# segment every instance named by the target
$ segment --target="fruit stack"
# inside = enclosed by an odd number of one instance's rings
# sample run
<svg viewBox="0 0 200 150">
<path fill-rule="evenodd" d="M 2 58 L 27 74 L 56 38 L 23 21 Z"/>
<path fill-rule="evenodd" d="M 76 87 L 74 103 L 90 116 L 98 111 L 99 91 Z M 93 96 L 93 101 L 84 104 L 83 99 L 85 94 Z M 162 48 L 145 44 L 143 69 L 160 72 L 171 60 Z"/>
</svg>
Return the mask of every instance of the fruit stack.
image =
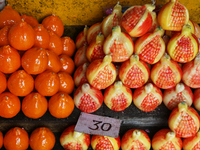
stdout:
<svg viewBox="0 0 200 150">
<path fill-rule="evenodd" d="M 163 149 L 166 147 L 181 149 L 183 144 L 185 150 L 189 143 L 194 147 L 198 147 L 200 140 L 198 137 L 198 142 L 187 142 L 196 136 L 197 138 L 200 122 L 200 118 L 198 113 L 200 101 L 199 95 L 200 81 L 200 74 L 199 70 L 200 66 L 199 41 L 199 26 L 194 22 L 189 19 L 188 9 L 176 0 L 172 0 L 167 3 L 156 13 L 154 5 L 147 4 L 143 6 L 132 6 L 122 13 L 122 6 L 116 4 L 112 12 L 99 23 L 94 24 L 89 29 L 86 25 L 84 29 L 76 38 L 76 48 L 78 49 L 75 54 L 74 60 L 77 68 L 74 74 L 75 85 L 77 88 L 74 94 L 74 102 L 76 107 L 82 111 L 88 113 L 94 112 L 100 108 L 103 102 L 109 108 L 114 111 L 123 111 L 133 102 L 136 107 L 143 111 L 148 112 L 152 111 L 163 102 L 168 109 L 172 110 L 168 121 L 169 129 L 164 129 L 155 134 L 152 140 L 152 145 L 153 149 Z M 121 148 L 125 150 L 129 149 L 133 149 L 137 147 L 150 149 L 151 143 L 144 132 L 139 130 L 133 129 L 124 135 L 121 142 Z M 104 140 L 99 137 L 93 142 L 91 140 L 91 144 L 94 149 L 106 149 L 109 144 L 106 138 Z M 118 143 L 111 146 L 114 149 L 119 149 Z M 131 143 L 131 138 L 139 139 Z M 197 110 L 191 107 L 192 103 Z M 184 145 L 181 138 L 183 138 Z"/>
<path fill-rule="evenodd" d="M 20 16 L 18 12 L 11 8 L 8 4 L 0 13 L 0 117 L 7 118 L 12 118 L 18 114 L 21 109 L 26 117 L 37 119 L 43 116 L 48 108 L 51 115 L 57 118 L 66 118 L 74 111 L 74 103 L 71 94 L 74 89 L 74 82 L 72 77 L 75 67 L 75 63 L 71 57 L 73 56 L 76 48 L 75 43 L 70 37 L 63 36 L 64 30 L 64 26 L 59 17 L 53 14 L 44 18 L 41 24 L 32 16 L 24 15 Z M 28 134 L 20 128 L 14 128 L 7 132 L 4 139 L 4 147 L 7 149 L 16 149 L 20 147 L 23 149 L 27 149 L 29 145 L 26 138 Z M 55 137 L 52 132 L 45 128 L 42 128 L 33 133 L 34 137 L 32 142 L 30 141 L 30 145 L 32 149 L 52 149 L 55 144 Z M 15 139 L 20 134 L 22 135 L 21 142 L 16 145 Z M 37 134 L 45 135 L 39 138 L 38 145 L 35 139 Z M 52 138 L 49 142 L 47 137 Z M 45 145 L 42 141 L 47 141 Z M 47 138 L 43 138 L 46 134 Z"/>
<path fill-rule="evenodd" d="M 126 132 L 121 139 L 97 135 L 93 135 L 90 142 L 90 135 L 74 131 L 74 126 L 68 127 L 63 133 L 60 138 L 61 145 L 66 149 L 87 149 L 91 143 L 92 149 L 108 149 L 117 150 L 121 148 L 123 150 L 134 149 L 163 149 L 167 148 L 176 149 L 187 149 L 193 147 L 197 149 L 200 144 L 200 135 L 198 131 L 200 126 L 200 118 L 197 110 L 200 111 L 200 59 L 198 38 L 200 38 L 198 25 L 189 19 L 188 9 L 176 0 L 172 0 L 167 3 L 156 13 L 154 5 L 147 4 L 143 6 L 132 6 L 122 13 L 122 5 L 116 4 L 112 12 L 99 23 L 94 24 L 89 28 L 86 26 L 82 32 L 78 35 L 75 42 L 68 37 L 63 37 L 64 26 L 61 20 L 55 15 L 47 16 L 40 25 L 37 20 L 31 16 L 21 15 L 9 6 L 6 6 L 0 13 L 0 113 L 0 117 L 11 118 L 17 115 L 21 108 L 23 112 L 27 117 L 35 119 L 40 118 L 48 109 L 52 116 L 59 118 L 66 118 L 71 114 L 75 106 L 82 111 L 86 113 L 92 113 L 98 110 L 104 102 L 108 108 L 114 111 L 123 111 L 133 102 L 136 107 L 142 111 L 149 112 L 154 110 L 163 102 L 168 109 L 172 110 L 168 121 L 169 129 L 163 129 L 157 132 L 153 137 L 152 142 L 145 131 L 138 129 L 132 129 Z M 25 131 L 20 128 L 13 128 L 8 131 L 4 138 L 0 132 L 0 147 L 3 140 L 5 149 L 16 149 L 26 143 L 22 149 L 27 149 L 29 141 L 32 149 L 43 149 L 41 136 L 39 142 L 35 139 L 40 135 L 46 135 L 45 140 L 55 144 L 55 138 L 51 131 L 45 128 L 39 128 L 35 130 L 29 140 Z M 16 144 L 8 144 L 11 138 L 15 140 L 17 134 L 22 134 L 25 142 Z M 47 149 L 51 149 L 55 145 L 48 144 Z M 73 98 L 70 96 L 74 89 Z M 22 98 L 22 106 L 19 98 Z M 190 106 L 193 104 L 196 109 Z M 74 55 L 74 59 L 70 58 Z"/>
</svg>

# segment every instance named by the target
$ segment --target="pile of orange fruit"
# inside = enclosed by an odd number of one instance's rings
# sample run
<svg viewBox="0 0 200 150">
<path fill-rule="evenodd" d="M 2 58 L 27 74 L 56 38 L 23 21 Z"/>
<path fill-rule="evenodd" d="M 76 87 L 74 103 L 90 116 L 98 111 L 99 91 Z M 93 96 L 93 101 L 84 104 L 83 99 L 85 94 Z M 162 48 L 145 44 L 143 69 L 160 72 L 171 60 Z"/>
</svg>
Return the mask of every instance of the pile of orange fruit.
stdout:
<svg viewBox="0 0 200 150">
<path fill-rule="evenodd" d="M 4 137 L 3 136 L 2 132 L 0 132 L 0 150 L 4 144 L 5 149 L 11 150 L 23 150 L 28 149 L 28 148 L 30 144 L 31 149 L 35 149 L 33 150 L 40 149 L 53 149 L 56 139 L 55 141 L 55 136 L 52 131 L 48 128 L 44 127 L 41 127 L 37 128 L 31 133 L 30 138 L 26 130 L 22 128 L 17 127 L 13 127 L 15 128 L 12 128 L 8 131 L 6 133 Z"/>
<path fill-rule="evenodd" d="M 21 15 L 15 10 L 11 6 L 7 5 L 0 13 L 0 88 L 0 117 L 7 118 L 11 118 L 17 115 L 21 109 L 27 117 L 35 119 L 42 117 L 48 109 L 52 116 L 59 118 L 66 118 L 71 114 L 74 108 L 74 103 L 72 98 L 70 95 L 74 89 L 74 82 L 72 77 L 75 67 L 75 63 L 71 57 L 73 56 L 76 48 L 75 43 L 71 38 L 63 35 L 64 31 L 64 27 L 63 23 L 59 17 L 53 14 L 43 19 L 40 24 L 33 16 Z M 48 96 L 49 101 L 46 100 Z M 21 104 L 20 98 L 22 100 Z"/>
</svg>

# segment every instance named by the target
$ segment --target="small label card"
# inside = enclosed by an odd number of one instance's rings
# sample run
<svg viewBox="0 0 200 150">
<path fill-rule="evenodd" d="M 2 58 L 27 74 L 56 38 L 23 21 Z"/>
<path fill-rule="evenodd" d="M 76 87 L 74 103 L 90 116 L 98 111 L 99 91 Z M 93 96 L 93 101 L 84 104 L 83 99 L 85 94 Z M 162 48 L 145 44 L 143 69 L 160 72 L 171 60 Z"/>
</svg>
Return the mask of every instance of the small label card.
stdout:
<svg viewBox="0 0 200 150">
<path fill-rule="evenodd" d="M 88 113 L 81 112 L 79 118 L 75 127 L 75 131 L 76 131 L 84 133 L 96 135 L 100 135 L 114 137 L 114 138 L 118 137 L 121 123 L 121 120 L 108 117 L 101 116 L 92 114 L 88 114 Z"/>
</svg>

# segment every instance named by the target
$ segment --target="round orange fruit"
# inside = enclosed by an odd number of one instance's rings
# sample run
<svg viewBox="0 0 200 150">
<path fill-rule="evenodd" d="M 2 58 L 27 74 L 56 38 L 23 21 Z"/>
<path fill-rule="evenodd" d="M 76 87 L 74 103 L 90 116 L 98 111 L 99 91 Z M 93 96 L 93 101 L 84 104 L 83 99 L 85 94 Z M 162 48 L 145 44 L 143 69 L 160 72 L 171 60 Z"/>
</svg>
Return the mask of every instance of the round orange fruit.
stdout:
<svg viewBox="0 0 200 150">
<path fill-rule="evenodd" d="M 72 98 L 67 93 L 63 92 L 60 92 L 56 94 L 51 97 L 49 101 L 49 111 L 51 114 L 53 116 L 57 118 L 65 118 L 67 117 L 73 112 L 74 108 L 74 102 Z"/>
<path fill-rule="evenodd" d="M 49 150 L 53 149 L 53 148 L 55 144 L 55 136 L 49 128 L 43 127 L 41 127 L 36 129 L 31 133 L 30 138 L 30 146 L 32 150 Z"/>
<path fill-rule="evenodd" d="M 35 79 L 35 88 L 41 95 L 46 96 L 52 96 L 58 92 L 60 84 L 60 80 L 57 74 L 58 73 L 56 73 L 48 70 L 38 75 Z"/>
<path fill-rule="evenodd" d="M 22 128 L 17 127 L 13 127 L 15 128 L 12 128 L 5 134 L 4 139 L 4 145 L 5 149 L 10 150 L 24 150 L 28 149 L 29 145 L 29 136 L 27 132 Z"/>
<path fill-rule="evenodd" d="M 67 73 L 62 71 L 63 72 L 58 72 L 58 75 L 60 79 L 60 86 L 59 91 L 64 92 L 68 93 L 66 94 L 71 94 L 73 92 L 75 84 L 74 85 L 74 81 L 71 75 Z"/>
<path fill-rule="evenodd" d="M 33 29 L 28 23 L 23 20 L 20 21 L 11 27 L 8 34 L 8 40 L 11 46 L 18 50 L 27 50 L 31 48 L 34 44 L 35 37 L 35 33 Z"/>
<path fill-rule="evenodd" d="M 40 94 L 35 92 L 34 92 L 32 93 L 31 93 L 25 97 L 24 98 L 22 102 L 22 110 L 25 116 L 29 117 L 30 118 L 37 119 L 43 116 L 46 112 L 48 107 L 48 103 L 46 98 Z"/>
<path fill-rule="evenodd" d="M 32 76 L 25 71 L 23 70 L 19 70 L 10 75 L 9 79 L 8 80 L 8 88 L 10 92 L 17 96 L 25 96 L 32 92 L 34 88 L 34 80 Z"/>
<path fill-rule="evenodd" d="M 0 116 L 4 118 L 11 118 L 15 116 L 19 113 L 21 107 L 21 103 L 19 98 L 13 94 L 9 92 L 3 92 L 5 93 L 1 93 L 0 96 Z"/>
</svg>

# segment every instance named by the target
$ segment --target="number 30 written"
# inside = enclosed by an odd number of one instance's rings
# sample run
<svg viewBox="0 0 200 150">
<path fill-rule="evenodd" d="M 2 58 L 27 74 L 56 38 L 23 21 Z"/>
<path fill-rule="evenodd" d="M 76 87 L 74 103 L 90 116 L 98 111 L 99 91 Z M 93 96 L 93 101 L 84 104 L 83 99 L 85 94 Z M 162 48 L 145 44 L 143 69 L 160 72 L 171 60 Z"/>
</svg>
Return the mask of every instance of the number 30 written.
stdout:
<svg viewBox="0 0 200 150">
<path fill-rule="evenodd" d="M 94 125 L 93 123 L 94 127 L 87 127 L 92 130 L 96 130 L 109 131 L 111 129 L 112 125 L 109 123 L 103 123 L 102 121 L 94 120 L 93 121 Z"/>
</svg>

